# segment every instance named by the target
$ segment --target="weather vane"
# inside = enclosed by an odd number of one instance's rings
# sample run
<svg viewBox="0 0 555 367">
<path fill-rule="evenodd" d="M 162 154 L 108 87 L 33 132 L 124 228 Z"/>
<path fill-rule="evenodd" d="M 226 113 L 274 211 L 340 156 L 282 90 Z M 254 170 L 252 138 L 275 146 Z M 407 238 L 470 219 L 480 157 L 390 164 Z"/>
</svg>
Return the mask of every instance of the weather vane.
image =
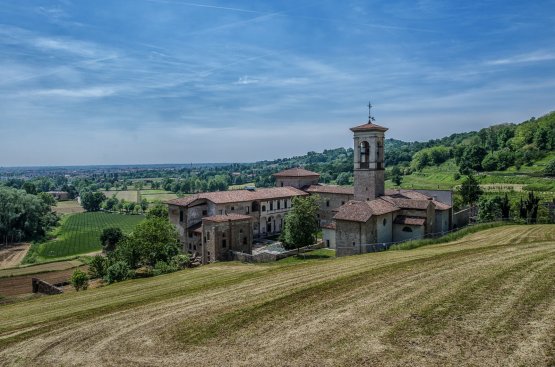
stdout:
<svg viewBox="0 0 555 367">
<path fill-rule="evenodd" d="M 372 115 L 371 112 L 372 106 L 370 100 L 368 105 L 369 111 L 369 118 L 368 122 L 371 123 L 373 121 L 375 121 L 375 119 Z"/>
</svg>

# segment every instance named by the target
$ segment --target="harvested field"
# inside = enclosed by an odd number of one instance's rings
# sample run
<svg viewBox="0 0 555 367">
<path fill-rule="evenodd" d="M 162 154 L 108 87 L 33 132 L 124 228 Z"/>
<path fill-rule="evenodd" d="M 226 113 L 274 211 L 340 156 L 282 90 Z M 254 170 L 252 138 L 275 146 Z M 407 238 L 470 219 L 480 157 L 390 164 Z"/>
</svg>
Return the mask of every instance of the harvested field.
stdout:
<svg viewBox="0 0 555 367">
<path fill-rule="evenodd" d="M 65 270 L 74 268 L 83 264 L 78 260 L 69 260 L 67 261 L 61 261 L 41 264 L 21 267 L 16 268 L 2 269 L 0 271 L 0 278 L 18 276 L 23 275 L 36 274 L 48 272 Z"/>
<path fill-rule="evenodd" d="M 124 199 L 125 201 L 130 202 L 138 202 L 139 194 L 137 190 L 129 190 L 121 191 L 112 190 L 108 191 L 101 191 L 108 198 L 115 194 L 117 199 L 120 200 Z"/>
<path fill-rule="evenodd" d="M 0 269 L 3 269 L 17 267 L 21 262 L 29 250 L 30 244 L 26 243 L 20 243 L 22 244 L 9 245 L 5 247 L 0 247 Z"/>
<path fill-rule="evenodd" d="M 57 202 L 56 206 L 52 207 L 53 211 L 59 214 L 68 214 L 81 213 L 85 211 L 79 203 L 75 200 L 70 200 L 72 201 L 63 201 Z"/>
<path fill-rule="evenodd" d="M 243 366 L 547 366 L 555 365 L 555 225 L 499 227 L 470 235 L 454 242 L 406 251 L 393 251 L 334 259 L 267 265 L 221 263 L 149 279 L 134 280 L 88 291 L 47 297 L 3 306 L 0 327 L 0 365 L 82 366 L 154 366 L 210 365 Z"/>
</svg>

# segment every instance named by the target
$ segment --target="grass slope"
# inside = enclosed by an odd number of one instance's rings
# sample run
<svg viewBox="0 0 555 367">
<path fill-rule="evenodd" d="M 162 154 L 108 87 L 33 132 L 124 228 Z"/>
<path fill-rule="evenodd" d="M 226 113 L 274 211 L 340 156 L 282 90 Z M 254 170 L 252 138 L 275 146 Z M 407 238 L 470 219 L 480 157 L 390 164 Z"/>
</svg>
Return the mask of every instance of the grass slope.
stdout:
<svg viewBox="0 0 555 367">
<path fill-rule="evenodd" d="M 494 366 L 551 365 L 555 363 L 555 225 L 499 227 L 476 233 L 446 244 L 432 245 L 409 251 L 393 251 L 334 259 L 263 265 L 221 263 L 149 279 L 141 279 L 76 293 L 47 297 L 3 306 L 0 327 L 0 365 L 135 365 L 139 366 L 224 365 L 320 366 L 351 365 L 409 366 L 422 365 L 453 366 L 489 365 Z"/>
<path fill-rule="evenodd" d="M 101 249 L 99 237 L 104 228 L 113 227 L 120 227 L 125 233 L 129 233 L 145 217 L 138 215 L 125 215 L 113 213 L 95 212 L 87 212 L 85 213 L 74 214 L 65 218 L 56 234 L 56 239 L 38 245 L 35 250 L 37 255 L 37 260 L 41 261 L 87 253 L 99 250 Z"/>
</svg>

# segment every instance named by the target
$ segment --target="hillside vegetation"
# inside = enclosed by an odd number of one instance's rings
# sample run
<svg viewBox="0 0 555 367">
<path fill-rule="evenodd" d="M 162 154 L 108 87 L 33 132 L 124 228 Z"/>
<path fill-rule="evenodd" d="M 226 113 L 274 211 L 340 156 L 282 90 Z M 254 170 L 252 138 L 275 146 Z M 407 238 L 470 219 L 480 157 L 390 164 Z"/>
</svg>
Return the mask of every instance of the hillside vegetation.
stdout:
<svg viewBox="0 0 555 367">
<path fill-rule="evenodd" d="M 428 246 L 408 251 L 393 251 L 334 259 L 263 265 L 219 263 L 154 278 L 129 281 L 89 291 L 47 297 L 3 306 L 0 324 L 0 365 L 83 366 L 161 365 L 170 366 L 195 365 L 319 366 L 346 365 L 530 366 L 555 365 L 555 226 L 530 226 L 507 226 L 479 232 L 450 243 Z"/>
</svg>

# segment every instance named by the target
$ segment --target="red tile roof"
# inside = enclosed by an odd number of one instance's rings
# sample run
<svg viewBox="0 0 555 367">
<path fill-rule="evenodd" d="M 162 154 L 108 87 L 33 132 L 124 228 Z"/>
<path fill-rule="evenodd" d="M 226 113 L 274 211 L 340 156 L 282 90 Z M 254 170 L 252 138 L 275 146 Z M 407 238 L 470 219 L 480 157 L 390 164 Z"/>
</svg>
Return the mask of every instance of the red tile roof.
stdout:
<svg viewBox="0 0 555 367">
<path fill-rule="evenodd" d="M 405 216 L 400 215 L 395 218 L 394 223 L 394 224 L 411 225 L 420 226 L 425 224 L 426 218 L 419 217 Z"/>
<path fill-rule="evenodd" d="M 369 201 L 356 201 L 352 200 L 339 208 L 337 213 L 334 217 L 334 219 L 339 220 L 362 222 L 364 223 L 368 221 L 372 215 L 381 215 L 397 211 L 399 210 L 399 208 L 385 200 L 379 198 Z"/>
<path fill-rule="evenodd" d="M 239 221 L 251 220 L 253 219 L 251 216 L 238 214 L 235 214 L 231 213 L 233 214 L 217 215 L 216 215 L 208 217 L 204 217 L 202 221 L 218 222 Z"/>
<path fill-rule="evenodd" d="M 284 198 L 307 195 L 307 193 L 292 187 L 277 187 L 273 188 L 263 188 L 252 191 L 248 190 L 238 190 L 201 193 L 182 198 L 175 199 L 167 201 L 166 204 L 181 206 L 187 206 L 198 200 L 204 199 L 212 202 L 216 204 L 220 204 L 244 202 L 260 200 L 267 200 Z"/>
<path fill-rule="evenodd" d="M 428 200 L 432 201 L 435 206 L 436 210 L 447 210 L 451 208 L 451 206 L 447 204 L 437 200 L 432 200 L 431 197 L 419 192 L 411 190 L 402 190 L 397 189 L 397 190 L 385 190 L 385 196 L 390 197 L 396 199 L 401 199 L 424 200 Z"/>
<path fill-rule="evenodd" d="M 399 198 L 387 196 L 383 196 L 379 198 L 387 201 L 401 209 L 415 209 L 426 210 L 432 201 L 429 200 L 419 200 L 413 199 Z"/>
<path fill-rule="evenodd" d="M 320 177 L 320 174 L 319 174 L 315 172 L 309 171 L 299 167 L 295 168 L 289 169 L 273 174 L 274 177 Z"/>
<path fill-rule="evenodd" d="M 445 203 L 435 200 L 431 201 L 433 202 L 436 208 L 436 210 L 441 210 L 439 211 L 446 210 L 447 210 L 451 208 L 451 206 Z"/>
<path fill-rule="evenodd" d="M 337 194 L 354 195 L 354 188 L 352 187 L 347 187 L 328 185 L 312 185 L 304 190 L 310 193 L 328 193 Z"/>
<path fill-rule="evenodd" d="M 335 230 L 336 228 L 336 223 L 334 222 L 332 222 L 321 226 L 322 228 Z"/>
<path fill-rule="evenodd" d="M 388 130 L 389 129 L 372 123 L 367 123 L 362 125 L 361 125 L 351 128 L 350 130 L 354 132 L 365 131 L 380 131 L 384 132 Z"/>
</svg>

